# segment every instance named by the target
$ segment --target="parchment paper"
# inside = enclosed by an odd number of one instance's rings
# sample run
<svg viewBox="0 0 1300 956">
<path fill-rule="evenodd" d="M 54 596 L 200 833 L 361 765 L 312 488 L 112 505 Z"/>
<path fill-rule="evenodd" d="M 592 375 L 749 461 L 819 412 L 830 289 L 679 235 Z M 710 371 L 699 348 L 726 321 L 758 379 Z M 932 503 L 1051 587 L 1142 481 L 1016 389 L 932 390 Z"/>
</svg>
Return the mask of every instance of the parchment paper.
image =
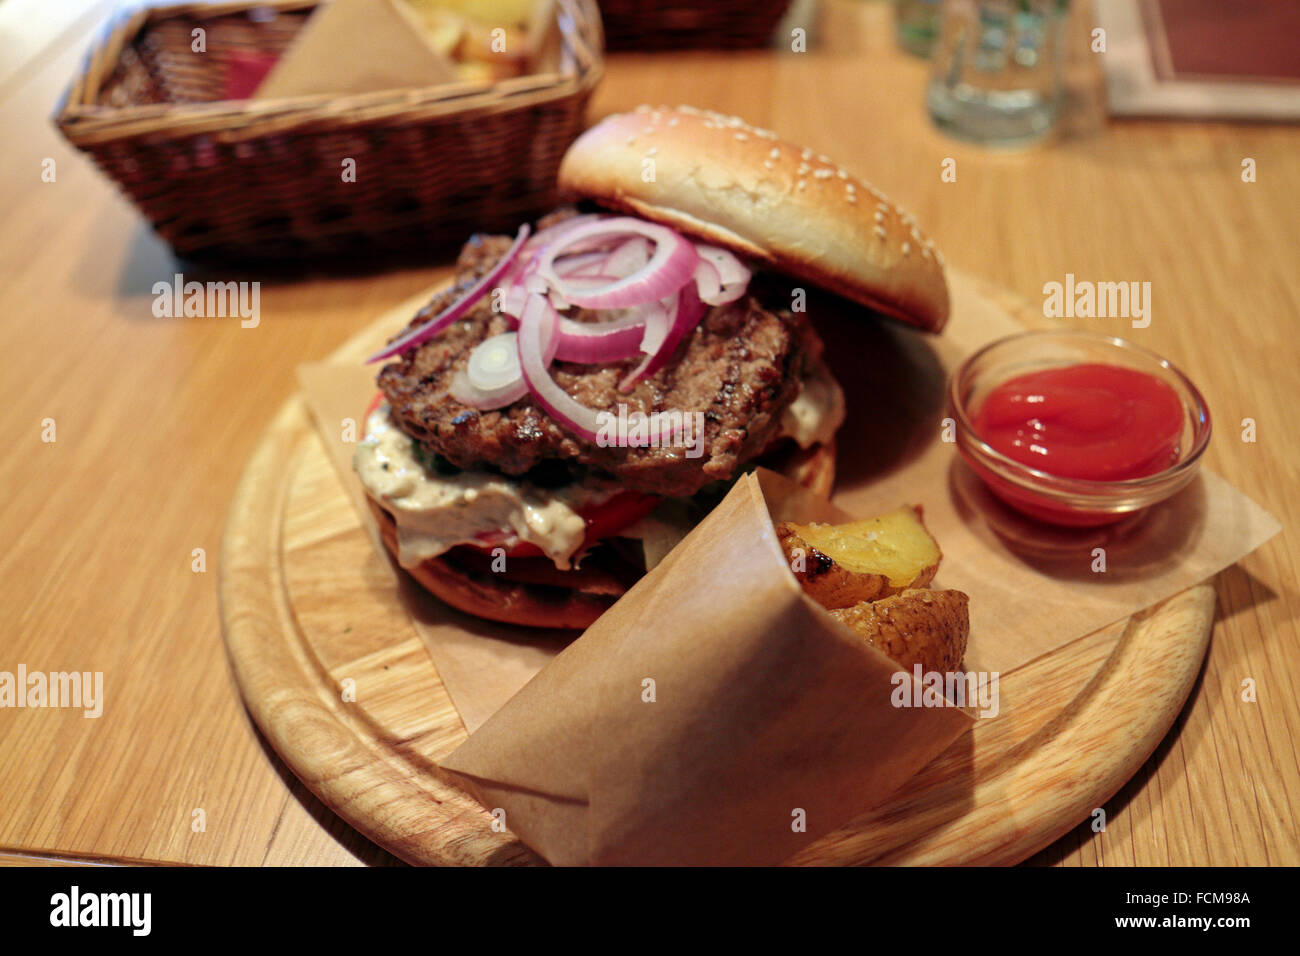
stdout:
<svg viewBox="0 0 1300 956">
<path fill-rule="evenodd" d="M 858 643 L 803 596 L 780 560 L 758 480 L 746 479 L 683 544 L 562 655 L 573 634 L 549 635 L 473 619 L 448 609 L 417 617 L 417 627 L 472 737 L 443 764 L 486 806 L 506 808 L 511 830 L 554 862 L 775 862 L 876 802 L 962 733 L 970 720 L 960 709 L 879 709 L 893 663 Z M 813 315 L 848 401 L 834 502 L 852 516 L 870 516 L 904 503 L 920 504 L 945 557 L 935 587 L 958 588 L 970 594 L 972 628 L 965 670 L 1005 672 L 1200 582 L 1248 553 L 1281 529 L 1275 518 L 1208 470 L 1173 500 L 1113 527 L 1059 532 L 1020 518 L 991 497 L 941 437 L 946 376 L 970 350 L 1021 327 L 957 276 L 952 281 L 957 309 L 948 333 L 938 338 L 856 316 Z M 355 446 L 340 439 L 343 418 L 359 420 L 374 391 L 374 368 L 320 364 L 299 369 L 304 395 L 357 511 L 382 551 L 350 462 Z M 655 704 L 641 701 L 641 681 L 650 677 L 661 690 Z M 791 812 L 808 810 L 806 832 L 791 830 Z M 765 488 L 785 507 L 789 500 L 768 478 Z M 1105 549 L 1106 571 L 1093 571 L 1097 547 Z M 894 738 L 898 748 L 869 743 Z"/>
</svg>

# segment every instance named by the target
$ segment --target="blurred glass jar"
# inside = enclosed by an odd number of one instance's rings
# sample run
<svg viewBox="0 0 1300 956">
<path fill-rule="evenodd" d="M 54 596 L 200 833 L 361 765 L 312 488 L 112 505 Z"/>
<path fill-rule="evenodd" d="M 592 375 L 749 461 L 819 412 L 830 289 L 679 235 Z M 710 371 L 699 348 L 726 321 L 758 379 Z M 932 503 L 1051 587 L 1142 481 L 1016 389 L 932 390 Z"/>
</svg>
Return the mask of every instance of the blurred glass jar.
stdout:
<svg viewBox="0 0 1300 956">
<path fill-rule="evenodd" d="M 897 41 L 900 47 L 906 51 L 922 58 L 929 58 L 938 35 L 941 16 L 941 0 L 895 0 L 896 26 Z"/>
<path fill-rule="evenodd" d="M 1065 56 L 1064 39 L 1069 0 L 945 0 L 927 100 L 930 117 L 939 128 L 959 138 L 997 146 L 1027 145 L 1045 137 L 1055 125 L 1064 97 L 1063 69 Z"/>
</svg>

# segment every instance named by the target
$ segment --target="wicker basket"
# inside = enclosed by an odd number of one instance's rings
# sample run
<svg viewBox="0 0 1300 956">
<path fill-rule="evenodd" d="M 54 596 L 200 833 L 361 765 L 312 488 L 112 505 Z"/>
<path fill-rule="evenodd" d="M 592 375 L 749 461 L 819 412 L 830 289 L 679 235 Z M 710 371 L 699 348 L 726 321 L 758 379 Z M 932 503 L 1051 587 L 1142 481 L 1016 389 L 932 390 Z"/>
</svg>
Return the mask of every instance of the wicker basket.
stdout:
<svg viewBox="0 0 1300 956">
<path fill-rule="evenodd" d="M 791 0 L 599 0 L 609 51 L 631 51 L 693 49 L 752 49 L 768 45 L 778 24 L 791 4 Z"/>
<path fill-rule="evenodd" d="M 508 231 L 555 203 L 556 172 L 563 152 L 582 129 L 586 103 L 602 72 L 602 27 L 594 0 L 559 0 L 557 11 L 562 39 L 560 71 L 484 84 L 466 84 L 348 96 L 315 96 L 268 100 L 221 100 L 229 51 L 279 54 L 316 6 L 314 0 L 246 1 L 242 3 L 188 4 L 127 12 L 104 29 L 54 119 L 66 137 L 114 179 L 179 255 L 291 259 L 325 257 L 460 242 L 474 231 Z M 206 28 L 207 53 L 191 53 L 191 30 Z M 341 170 L 348 157 L 356 161 L 355 181 L 345 182 Z"/>
</svg>

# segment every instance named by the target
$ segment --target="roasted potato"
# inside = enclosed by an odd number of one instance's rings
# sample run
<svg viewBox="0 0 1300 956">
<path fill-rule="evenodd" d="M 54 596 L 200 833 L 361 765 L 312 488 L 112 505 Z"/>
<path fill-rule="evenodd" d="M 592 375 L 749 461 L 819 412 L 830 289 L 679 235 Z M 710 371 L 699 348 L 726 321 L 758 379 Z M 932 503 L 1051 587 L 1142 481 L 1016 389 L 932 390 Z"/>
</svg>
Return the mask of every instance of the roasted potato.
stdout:
<svg viewBox="0 0 1300 956">
<path fill-rule="evenodd" d="M 877 517 L 836 525 L 817 523 L 803 525 L 782 521 L 775 530 L 793 572 L 808 595 L 828 609 L 846 608 L 899 593 L 907 589 L 925 587 L 934 578 L 942 557 L 940 549 L 923 524 L 919 509 L 903 507 Z"/>
<path fill-rule="evenodd" d="M 904 669 L 910 671 L 919 663 L 923 671 L 947 672 L 958 668 L 964 655 L 969 633 L 968 597 L 964 592 L 953 590 L 910 589 L 880 600 L 864 602 L 848 608 L 830 610 L 833 615 L 865 638 L 867 642 L 897 662 Z"/>
</svg>

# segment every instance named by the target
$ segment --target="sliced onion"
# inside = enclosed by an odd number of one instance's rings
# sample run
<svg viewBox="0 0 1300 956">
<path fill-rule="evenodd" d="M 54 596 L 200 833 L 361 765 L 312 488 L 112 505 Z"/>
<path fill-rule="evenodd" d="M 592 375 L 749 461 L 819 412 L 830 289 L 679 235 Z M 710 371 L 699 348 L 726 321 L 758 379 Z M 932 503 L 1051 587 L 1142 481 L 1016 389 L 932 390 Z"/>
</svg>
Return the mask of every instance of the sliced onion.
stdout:
<svg viewBox="0 0 1300 956">
<path fill-rule="evenodd" d="M 516 320 L 521 313 L 528 293 L 523 283 L 516 281 L 505 288 L 501 303 L 501 313 Z"/>
<path fill-rule="evenodd" d="M 695 273 L 695 278 L 698 294 L 702 302 L 711 305 L 723 305 L 735 301 L 744 295 L 748 287 L 748 282 L 739 282 L 729 286 L 723 286 L 717 268 L 708 260 L 701 258 Z"/>
<path fill-rule="evenodd" d="M 507 332 L 489 337 L 471 350 L 466 368 L 469 381 L 478 389 L 491 390 L 513 382 L 520 378 L 518 358 L 517 333 Z"/>
<path fill-rule="evenodd" d="M 664 340 L 655 352 L 647 356 L 643 362 L 620 382 L 619 389 L 624 392 L 631 391 L 637 382 L 659 370 L 673 354 L 685 335 L 695 328 L 707 310 L 696 293 L 693 285 L 687 284 L 679 294 L 673 323 Z"/>
<path fill-rule="evenodd" d="M 526 252 L 531 253 L 536 251 L 570 231 L 586 224 L 608 218 L 602 214 L 581 214 L 569 218 L 553 225 L 540 230 L 529 240 L 526 246 Z"/>
<path fill-rule="evenodd" d="M 654 355 L 661 349 L 669 334 L 677 311 L 678 296 L 675 295 L 664 300 L 643 306 L 638 311 L 644 318 L 645 332 L 639 346 L 640 351 L 649 355 Z"/>
<path fill-rule="evenodd" d="M 611 254 L 601 250 L 584 253 L 567 256 L 562 260 L 557 260 L 555 266 L 557 274 L 566 279 L 576 276 L 589 275 L 594 271 L 599 274 Z"/>
<path fill-rule="evenodd" d="M 513 243 L 500 260 L 471 287 L 464 295 L 441 312 L 402 335 L 366 360 L 366 364 L 376 362 L 413 349 L 465 314 L 511 267 L 530 233 L 530 227 L 526 223 L 521 226 Z M 428 311 L 428 307 L 415 316 L 418 320 Z"/>
<path fill-rule="evenodd" d="M 731 286 L 740 283 L 748 284 L 752 274 L 750 270 L 730 251 L 719 247 L 696 243 L 695 247 L 700 258 L 708 262 L 717 270 L 720 282 L 723 287 Z"/>
<path fill-rule="evenodd" d="M 554 381 L 549 372 L 543 350 L 544 341 L 558 327 L 559 317 L 544 296 L 530 295 L 520 320 L 519 343 L 521 369 L 530 392 L 547 413 L 580 438 L 592 443 L 599 443 L 601 427 L 612 412 L 594 410 L 578 402 Z M 649 417 L 654 424 L 647 430 L 646 444 L 661 444 L 671 439 L 678 429 L 673 425 L 661 425 L 662 419 Z M 617 434 L 613 443 L 622 446 L 628 445 L 627 435 Z"/>
<path fill-rule="evenodd" d="M 584 224 L 564 234 L 541 250 L 536 270 L 560 296 L 564 302 L 586 308 L 622 308 L 661 299 L 676 292 L 692 278 L 700 257 L 692 244 L 670 228 L 628 217 L 618 217 Z M 654 253 L 644 267 L 617 281 L 593 290 L 574 289 L 555 272 L 554 263 L 559 254 L 576 243 L 596 237 L 615 236 L 628 234 L 643 236 L 655 243 Z"/>
<path fill-rule="evenodd" d="M 597 412 L 580 404 L 565 392 L 549 375 L 542 346 L 548 336 L 553 336 L 558 326 L 558 315 L 544 296 L 530 294 L 521 313 L 518 339 L 522 376 L 529 390 L 546 412 L 580 437 L 589 442 L 596 442 L 600 424 L 597 420 Z"/>
<path fill-rule="evenodd" d="M 467 368 L 457 371 L 448 394 L 463 404 L 482 410 L 491 410 L 511 404 L 527 395 L 529 391 L 520 371 L 517 338 L 516 332 L 507 332 L 492 337 L 479 344 L 471 353 Z M 543 355 L 547 364 L 554 360 L 559 337 L 551 333 L 546 342 Z M 503 346 L 509 353 L 504 362 L 500 362 L 500 350 Z"/>
<path fill-rule="evenodd" d="M 625 278 L 646 267 L 652 257 L 651 244 L 646 238 L 638 236 L 624 242 L 608 254 L 603 272 L 618 278 Z"/>
<path fill-rule="evenodd" d="M 635 312 L 606 322 L 584 323 L 561 317 L 559 321 L 558 346 L 555 355 L 557 359 L 581 363 L 592 363 L 620 361 L 637 354 L 643 337 L 645 326 L 644 317 Z"/>
<path fill-rule="evenodd" d="M 462 404 L 484 411 L 505 407 L 525 397 L 529 392 L 528 386 L 522 377 L 506 386 L 491 390 L 478 389 L 472 384 L 464 370 L 459 370 L 454 377 L 448 394 Z"/>
</svg>

